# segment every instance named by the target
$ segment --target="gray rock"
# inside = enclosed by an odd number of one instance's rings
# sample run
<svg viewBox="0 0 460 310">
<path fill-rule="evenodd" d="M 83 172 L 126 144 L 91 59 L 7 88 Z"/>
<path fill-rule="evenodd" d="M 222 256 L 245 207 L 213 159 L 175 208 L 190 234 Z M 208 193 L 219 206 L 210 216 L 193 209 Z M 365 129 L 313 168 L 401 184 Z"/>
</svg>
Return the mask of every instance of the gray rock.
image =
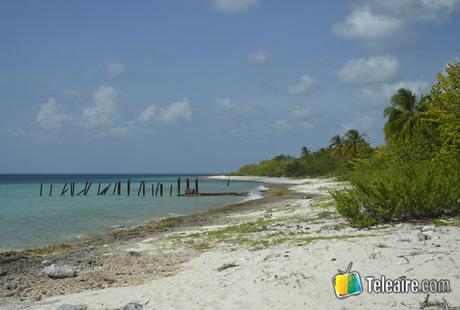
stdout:
<svg viewBox="0 0 460 310">
<path fill-rule="evenodd" d="M 435 232 L 437 231 L 436 227 L 432 225 L 428 226 L 424 226 L 422 229 L 422 232 L 426 232 L 430 231 Z"/>
<path fill-rule="evenodd" d="M 123 307 L 122 310 L 141 310 L 143 309 L 143 305 L 136 303 L 129 303 Z"/>
<path fill-rule="evenodd" d="M 128 255 L 134 257 L 140 257 L 141 255 L 141 253 L 136 251 L 128 251 Z"/>
<path fill-rule="evenodd" d="M 87 308 L 87 306 L 85 305 L 77 304 L 79 305 L 64 304 L 59 306 L 54 310 L 86 310 Z"/>
<path fill-rule="evenodd" d="M 41 263 L 42 266 L 46 267 L 51 265 L 52 263 L 52 261 L 48 260 L 43 260 Z"/>
<path fill-rule="evenodd" d="M 428 231 L 424 231 L 423 234 L 425 238 L 425 239 L 429 240 L 427 239 L 433 239 L 436 234 L 434 231 L 430 231 L 430 230 Z"/>
<path fill-rule="evenodd" d="M 418 230 L 415 234 L 415 239 L 418 241 L 424 241 L 425 239 L 425 237 L 422 231 L 420 230 Z"/>
<path fill-rule="evenodd" d="M 67 265 L 56 265 L 52 264 L 52 265 L 46 267 L 42 270 L 47 274 L 48 277 L 53 278 L 57 278 L 57 279 L 61 278 L 65 278 L 74 277 L 76 274 L 75 268 L 73 266 Z"/>
</svg>

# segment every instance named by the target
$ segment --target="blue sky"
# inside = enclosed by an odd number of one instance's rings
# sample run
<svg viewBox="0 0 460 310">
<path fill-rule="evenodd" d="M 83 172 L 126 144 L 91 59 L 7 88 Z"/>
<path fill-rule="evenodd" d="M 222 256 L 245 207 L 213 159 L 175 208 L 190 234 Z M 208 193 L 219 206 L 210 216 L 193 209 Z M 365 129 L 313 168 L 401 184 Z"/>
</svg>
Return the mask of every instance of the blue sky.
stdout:
<svg viewBox="0 0 460 310">
<path fill-rule="evenodd" d="M 0 2 L 0 173 L 59 173 L 140 172 L 149 173 L 204 172 L 208 173 L 232 171 L 244 164 L 286 153 L 297 155 L 302 144 L 314 149 L 328 144 L 331 136 L 353 127 L 365 132 L 373 146 L 383 143 L 382 127 L 384 122 L 382 112 L 393 92 L 401 87 L 407 87 L 420 94 L 428 91 L 437 73 L 449 62 L 460 56 L 459 19 L 459 0 L 301 1 L 254 0 L 82 1 L 4 1 Z"/>
</svg>

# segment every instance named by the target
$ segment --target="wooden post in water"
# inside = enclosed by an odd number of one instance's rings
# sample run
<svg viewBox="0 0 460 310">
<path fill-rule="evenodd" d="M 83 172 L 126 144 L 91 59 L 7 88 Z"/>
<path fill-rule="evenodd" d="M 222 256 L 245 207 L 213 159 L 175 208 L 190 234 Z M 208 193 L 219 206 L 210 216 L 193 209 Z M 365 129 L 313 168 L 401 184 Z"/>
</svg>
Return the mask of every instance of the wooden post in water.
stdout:
<svg viewBox="0 0 460 310">
<path fill-rule="evenodd" d="M 161 183 L 157 182 L 156 191 L 155 192 L 155 196 L 158 196 L 158 193 L 160 184 Z"/>
<path fill-rule="evenodd" d="M 195 194 L 198 194 L 199 193 L 199 189 L 198 178 L 196 178 L 195 181 Z"/>
<path fill-rule="evenodd" d="M 190 180 L 188 177 L 186 180 L 186 190 L 188 191 L 190 188 Z"/>
<path fill-rule="evenodd" d="M 105 195 L 111 186 L 111 184 L 108 185 L 108 186 L 103 189 L 100 193 L 100 195 Z"/>
<path fill-rule="evenodd" d="M 101 195 L 101 190 L 100 192 L 101 187 L 101 183 L 99 183 L 97 193 L 97 195 Z"/>
<path fill-rule="evenodd" d="M 117 193 L 120 197 L 121 193 L 121 180 L 119 180 L 118 183 L 118 188 Z"/>
<path fill-rule="evenodd" d="M 128 179 L 127 184 L 127 196 L 130 196 L 131 186 L 131 181 L 132 180 Z"/>
<path fill-rule="evenodd" d="M 74 181 L 70 183 L 70 192 L 71 196 L 74 196 L 75 192 L 75 183 Z"/>
<path fill-rule="evenodd" d="M 40 197 L 42 197 L 43 189 L 43 185 L 44 184 L 40 183 Z"/>
<path fill-rule="evenodd" d="M 144 197 L 145 195 L 145 181 L 142 181 L 142 191 Z"/>
<path fill-rule="evenodd" d="M 171 183 L 170 188 L 170 196 L 172 196 L 173 186 Z"/>
<path fill-rule="evenodd" d="M 112 195 L 115 195 L 116 191 L 117 191 L 118 183 L 119 182 L 115 182 L 114 187 L 112 193 Z"/>
<path fill-rule="evenodd" d="M 84 195 L 86 196 L 88 193 L 91 187 L 92 183 L 90 181 L 86 187 L 85 185 L 85 190 Z"/>
<path fill-rule="evenodd" d="M 177 195 L 180 196 L 181 192 L 181 178 L 179 177 L 177 181 Z"/>
<path fill-rule="evenodd" d="M 140 195 L 142 188 L 142 181 L 140 181 L 138 191 L 137 196 L 141 196 Z"/>
<path fill-rule="evenodd" d="M 230 178 L 228 178 L 227 183 L 227 187 L 229 187 L 230 183 Z"/>
<path fill-rule="evenodd" d="M 49 192 L 49 196 L 53 196 L 52 195 L 53 184 L 50 184 Z"/>
<path fill-rule="evenodd" d="M 153 197 L 155 193 L 154 187 L 154 185 L 152 182 L 151 187 L 151 193 Z"/>
<path fill-rule="evenodd" d="M 160 195 L 162 198 L 163 194 L 163 184 L 160 184 Z"/>
<path fill-rule="evenodd" d="M 67 183 L 65 183 L 60 195 L 61 196 L 62 196 L 68 191 L 67 187 Z"/>
</svg>

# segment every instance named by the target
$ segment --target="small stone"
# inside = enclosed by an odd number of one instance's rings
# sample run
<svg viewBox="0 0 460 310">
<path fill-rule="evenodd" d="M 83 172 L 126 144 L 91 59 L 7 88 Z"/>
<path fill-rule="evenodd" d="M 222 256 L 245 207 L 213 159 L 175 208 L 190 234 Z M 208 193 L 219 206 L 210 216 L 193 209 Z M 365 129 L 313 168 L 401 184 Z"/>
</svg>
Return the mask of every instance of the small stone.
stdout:
<svg viewBox="0 0 460 310">
<path fill-rule="evenodd" d="M 48 260 L 43 260 L 41 263 L 42 266 L 46 267 L 51 265 L 52 263 L 52 261 Z"/>
<path fill-rule="evenodd" d="M 421 241 L 425 240 L 425 237 L 422 231 L 420 230 L 418 230 L 415 235 L 415 239 L 419 241 Z"/>
<path fill-rule="evenodd" d="M 141 253 L 136 251 L 128 251 L 128 255 L 134 257 L 140 257 L 141 255 Z"/>
<path fill-rule="evenodd" d="M 141 310 L 143 309 L 143 305 L 136 303 L 130 302 L 132 303 L 129 303 L 122 308 L 122 310 Z"/>
<path fill-rule="evenodd" d="M 88 308 L 85 305 L 77 304 L 78 305 L 64 304 L 59 306 L 54 310 L 85 310 Z"/>
<path fill-rule="evenodd" d="M 431 239 L 433 239 L 434 235 L 435 237 L 435 232 L 430 230 L 426 231 L 425 231 L 421 234 L 423 234 L 426 240 Z"/>
<path fill-rule="evenodd" d="M 74 277 L 76 274 L 75 268 L 73 266 L 67 265 L 56 265 L 52 264 L 52 265 L 46 267 L 42 270 L 51 278 L 56 278 L 56 279 L 60 278 L 65 278 Z"/>
<path fill-rule="evenodd" d="M 433 231 L 431 232 L 436 232 L 437 230 L 435 226 L 429 225 L 430 226 L 426 226 L 422 227 L 422 232 Z"/>
</svg>

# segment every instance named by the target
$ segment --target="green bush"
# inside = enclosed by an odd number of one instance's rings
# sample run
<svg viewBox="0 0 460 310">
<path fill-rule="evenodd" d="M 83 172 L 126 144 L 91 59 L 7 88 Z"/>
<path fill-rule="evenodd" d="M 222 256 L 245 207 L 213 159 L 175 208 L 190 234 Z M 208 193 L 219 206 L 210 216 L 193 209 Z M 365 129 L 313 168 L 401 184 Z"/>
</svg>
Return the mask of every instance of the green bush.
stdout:
<svg viewBox="0 0 460 310">
<path fill-rule="evenodd" d="M 384 166 L 380 166 L 373 169 L 367 169 L 352 173 L 348 175 L 351 186 L 345 190 L 332 193 L 337 203 L 337 210 L 343 216 L 354 226 L 362 227 L 374 225 L 378 223 L 384 223 L 417 219 L 439 218 L 445 216 L 454 216 L 460 214 L 460 161 L 456 160 L 442 165 L 433 165 L 430 161 L 412 162 L 399 162 Z"/>
</svg>

